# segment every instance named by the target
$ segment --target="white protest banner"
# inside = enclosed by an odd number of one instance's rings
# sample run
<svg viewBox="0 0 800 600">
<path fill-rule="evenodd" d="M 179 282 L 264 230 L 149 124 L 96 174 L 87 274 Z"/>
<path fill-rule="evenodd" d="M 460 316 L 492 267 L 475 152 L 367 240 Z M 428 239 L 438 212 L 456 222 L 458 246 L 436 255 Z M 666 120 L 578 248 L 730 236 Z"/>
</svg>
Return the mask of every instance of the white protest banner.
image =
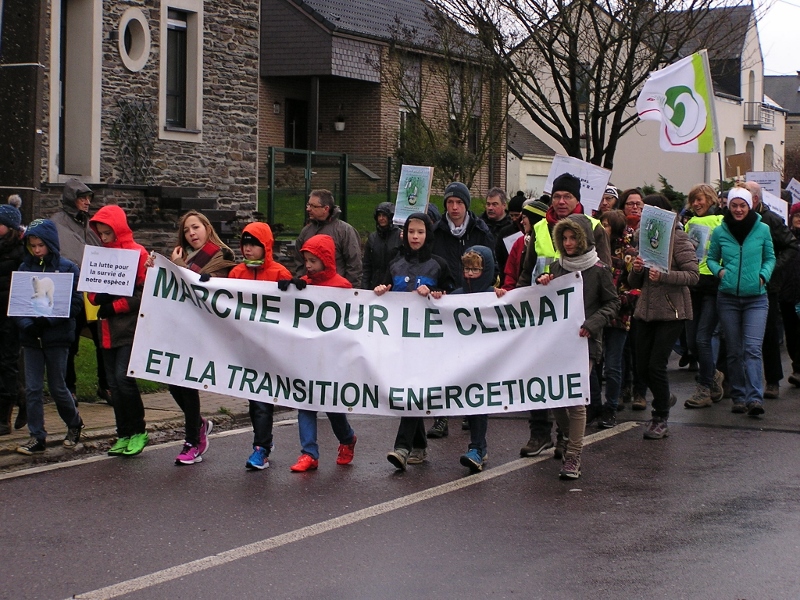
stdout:
<svg viewBox="0 0 800 600">
<path fill-rule="evenodd" d="M 792 178 L 786 188 L 792 195 L 793 200 L 792 204 L 800 202 L 800 183 L 796 179 Z"/>
<path fill-rule="evenodd" d="M 576 158 L 562 155 L 556 155 L 553 160 L 550 171 L 544 186 L 545 192 L 551 194 L 553 182 L 560 174 L 569 173 L 580 179 L 581 183 L 581 204 L 584 208 L 584 213 L 590 215 L 598 209 L 603 195 L 611 176 L 611 171 Z"/>
<path fill-rule="evenodd" d="M 433 167 L 424 166 L 402 165 L 398 188 L 393 223 L 403 225 L 410 214 L 421 212 L 426 213 L 429 200 L 431 184 L 433 175 Z"/>
<path fill-rule="evenodd" d="M 14 271 L 12 274 L 7 315 L 22 317 L 43 317 L 64 318 L 69 317 L 73 290 L 73 273 Z"/>
<path fill-rule="evenodd" d="M 671 262 L 674 226 L 677 217 L 676 213 L 645 204 L 641 216 L 639 234 L 639 255 L 644 262 L 645 266 L 659 272 L 668 273 Z"/>
<path fill-rule="evenodd" d="M 128 374 L 146 379 L 302 409 L 394 416 L 431 416 L 497 413 L 558 407 L 589 403 L 589 366 L 587 342 L 578 335 L 583 318 L 582 281 L 578 273 L 558 278 L 548 285 L 519 288 L 498 299 L 493 293 L 449 295 L 437 300 L 410 293 L 387 293 L 379 297 L 371 291 L 312 286 L 280 292 L 275 283 L 216 278 L 201 283 L 198 275 L 158 256 L 154 267 L 148 270 Z M 487 358 L 513 355 L 515 360 L 486 360 Z"/>
<path fill-rule="evenodd" d="M 774 212 L 781 216 L 785 224 L 788 224 L 789 206 L 787 202 L 767 191 L 762 188 L 762 202 Z"/>
<path fill-rule="evenodd" d="M 78 287 L 78 291 L 113 294 L 120 296 L 132 296 L 134 288 L 140 253 L 135 250 L 118 249 L 93 246 L 86 246 L 81 266 Z"/>
<path fill-rule="evenodd" d="M 776 196 L 780 197 L 781 183 L 781 178 L 780 173 L 776 172 L 756 171 L 748 171 L 746 174 L 746 181 L 752 181 L 758 183 L 761 187 L 763 191 L 767 191 Z"/>
</svg>

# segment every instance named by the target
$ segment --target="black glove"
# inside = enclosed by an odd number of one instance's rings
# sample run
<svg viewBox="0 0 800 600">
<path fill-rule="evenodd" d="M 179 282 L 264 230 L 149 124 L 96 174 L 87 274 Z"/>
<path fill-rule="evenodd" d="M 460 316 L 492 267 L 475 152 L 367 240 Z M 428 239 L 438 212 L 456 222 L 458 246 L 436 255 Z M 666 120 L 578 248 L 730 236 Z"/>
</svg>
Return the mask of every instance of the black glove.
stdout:
<svg viewBox="0 0 800 600">
<path fill-rule="evenodd" d="M 115 300 L 115 296 L 105 293 L 98 293 L 94 295 L 95 305 L 103 305 L 112 303 Z"/>
<path fill-rule="evenodd" d="M 103 304 L 99 309 L 97 314 L 99 318 L 106 319 L 116 314 L 115 310 L 111 304 Z"/>
<path fill-rule="evenodd" d="M 304 289 L 307 285 L 306 281 L 300 278 L 294 278 L 290 279 L 286 279 L 277 281 L 278 286 L 281 291 L 287 291 L 290 285 L 290 284 L 294 284 L 297 289 L 300 290 Z"/>
<path fill-rule="evenodd" d="M 202 273 L 200 276 L 199 281 L 201 282 L 205 282 L 209 281 L 211 277 L 210 274 L 206 273 Z"/>
</svg>

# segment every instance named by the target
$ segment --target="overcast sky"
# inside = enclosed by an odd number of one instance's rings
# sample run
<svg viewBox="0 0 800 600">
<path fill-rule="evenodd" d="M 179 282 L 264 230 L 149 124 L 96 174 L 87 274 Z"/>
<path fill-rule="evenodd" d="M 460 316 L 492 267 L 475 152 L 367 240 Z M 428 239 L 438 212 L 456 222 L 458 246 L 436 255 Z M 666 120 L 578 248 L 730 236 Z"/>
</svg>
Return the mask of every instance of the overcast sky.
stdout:
<svg viewBox="0 0 800 600">
<path fill-rule="evenodd" d="M 756 5 L 770 6 L 758 24 L 759 36 L 764 58 L 766 75 L 785 75 L 796 74 L 800 69 L 800 0 L 761 0 Z"/>
</svg>

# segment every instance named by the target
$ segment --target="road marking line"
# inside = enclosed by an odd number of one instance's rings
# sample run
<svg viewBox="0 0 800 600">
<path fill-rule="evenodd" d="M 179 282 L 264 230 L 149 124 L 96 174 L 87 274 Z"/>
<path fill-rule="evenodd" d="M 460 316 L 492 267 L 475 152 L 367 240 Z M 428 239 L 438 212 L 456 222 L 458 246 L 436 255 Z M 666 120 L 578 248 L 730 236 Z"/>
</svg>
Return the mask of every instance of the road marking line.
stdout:
<svg viewBox="0 0 800 600">
<path fill-rule="evenodd" d="M 0 474 L 0 481 L 62 469 L 84 465 L 90 463 L 108 460 L 128 460 L 120 457 L 104 455 L 93 456 L 71 460 L 65 462 L 55 463 L 29 468 L 22 470 Z M 212 434 L 210 437 L 213 439 L 248 433 L 252 431 L 250 427 L 237 428 Z M 181 446 L 184 442 L 180 440 L 170 442 L 166 442 L 155 445 L 145 447 L 143 453 L 165 448 Z M 297 419 L 287 419 L 274 422 L 274 427 L 289 425 L 297 423 Z"/>
<path fill-rule="evenodd" d="M 92 591 L 74 595 L 72 599 L 93 600 L 105 600 L 129 594 L 183 577 L 296 542 L 427 500 L 505 475 L 537 463 L 552 459 L 552 452 L 533 458 L 520 458 L 483 472 L 425 490 L 359 510 L 325 521 L 226 551 Z M 637 427 L 638 422 L 627 422 L 585 437 L 583 445 L 589 445 Z"/>
</svg>

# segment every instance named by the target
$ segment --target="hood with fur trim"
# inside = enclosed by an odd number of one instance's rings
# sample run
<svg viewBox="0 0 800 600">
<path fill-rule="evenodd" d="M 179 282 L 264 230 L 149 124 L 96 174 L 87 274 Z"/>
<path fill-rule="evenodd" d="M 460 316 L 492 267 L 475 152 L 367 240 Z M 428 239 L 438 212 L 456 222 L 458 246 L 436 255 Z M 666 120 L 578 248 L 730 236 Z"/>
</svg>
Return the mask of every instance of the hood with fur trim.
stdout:
<svg viewBox="0 0 800 600">
<path fill-rule="evenodd" d="M 564 219 L 560 220 L 555 226 L 553 230 L 553 242 L 560 255 L 565 256 L 562 239 L 564 230 L 569 229 L 574 233 L 577 240 L 577 252 L 575 256 L 584 254 L 595 246 L 594 234 L 591 221 L 585 215 L 577 214 L 573 214 Z"/>
</svg>

